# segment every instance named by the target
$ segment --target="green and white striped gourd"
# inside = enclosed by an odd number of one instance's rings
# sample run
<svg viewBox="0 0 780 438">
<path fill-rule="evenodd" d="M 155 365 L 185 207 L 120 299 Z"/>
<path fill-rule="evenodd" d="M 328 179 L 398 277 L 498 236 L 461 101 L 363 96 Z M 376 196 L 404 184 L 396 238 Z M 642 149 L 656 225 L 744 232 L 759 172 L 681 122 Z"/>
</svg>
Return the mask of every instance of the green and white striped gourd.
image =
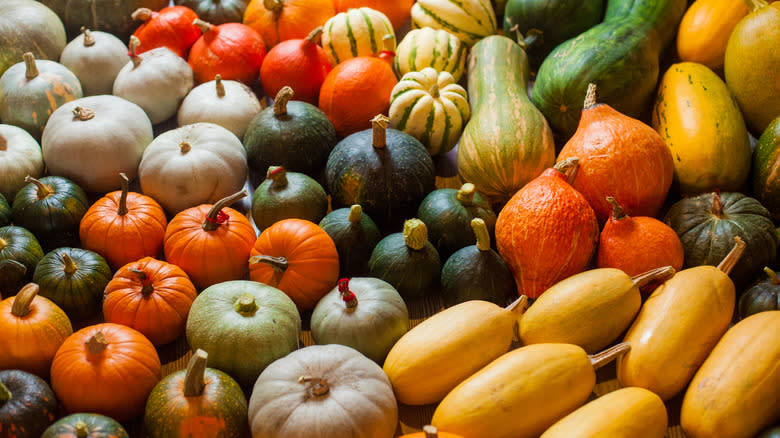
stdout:
<svg viewBox="0 0 780 438">
<path fill-rule="evenodd" d="M 389 113 L 391 126 L 416 138 L 426 147 L 432 156 L 449 151 L 455 146 L 470 115 L 470 109 L 466 90 L 456 83 L 450 72 L 438 72 L 430 66 L 419 72 L 410 72 L 404 75 L 399 83 L 392 89 Z"/>
<path fill-rule="evenodd" d="M 451 73 L 456 83 L 460 80 L 464 69 L 466 57 L 466 45 L 462 43 L 459 38 L 447 31 L 428 27 L 410 30 L 397 47 L 393 65 L 399 78 L 412 71 L 419 71 L 427 67 L 431 67 L 440 72 L 445 71 Z"/>
<path fill-rule="evenodd" d="M 411 11 L 412 23 L 413 28 L 431 27 L 446 30 L 454 34 L 464 43 L 470 47 L 484 37 L 495 34 L 497 30 L 496 17 L 490 0 L 418 0 L 413 6 Z"/>
<path fill-rule="evenodd" d="M 366 7 L 362 7 L 339 13 L 325 23 L 321 41 L 323 47 L 330 61 L 334 66 L 348 59 L 361 56 L 373 56 L 384 50 L 383 40 L 387 34 L 392 36 L 393 48 L 395 44 L 395 35 L 393 27 L 386 15 L 374 9 Z"/>
</svg>

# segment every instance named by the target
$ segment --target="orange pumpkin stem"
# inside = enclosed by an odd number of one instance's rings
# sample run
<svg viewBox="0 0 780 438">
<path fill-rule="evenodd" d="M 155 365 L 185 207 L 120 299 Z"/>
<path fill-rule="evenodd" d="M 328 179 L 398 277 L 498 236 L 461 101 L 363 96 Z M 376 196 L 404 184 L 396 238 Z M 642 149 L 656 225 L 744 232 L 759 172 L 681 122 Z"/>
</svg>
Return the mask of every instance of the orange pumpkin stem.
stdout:
<svg viewBox="0 0 780 438">
<path fill-rule="evenodd" d="M 205 373 L 208 354 L 202 349 L 197 349 L 188 363 L 184 380 L 183 396 L 188 397 L 196 397 L 202 395 L 205 387 Z"/>
<path fill-rule="evenodd" d="M 676 271 L 672 266 L 665 266 L 651 270 L 638 275 L 631 278 L 632 282 L 636 285 L 636 287 L 641 289 L 652 282 L 657 280 L 664 281 L 675 275 Z"/>
<path fill-rule="evenodd" d="M 133 62 L 134 68 L 139 66 L 142 60 L 136 52 L 138 47 L 141 43 L 139 39 L 135 36 L 131 36 L 129 44 L 129 50 L 128 54 Z"/>
<path fill-rule="evenodd" d="M 95 117 L 95 112 L 91 109 L 78 106 L 71 111 L 76 119 L 80 121 L 87 121 Z"/>
<path fill-rule="evenodd" d="M 347 308 L 350 309 L 357 307 L 358 301 L 356 296 L 349 288 L 349 278 L 343 278 L 338 281 L 337 286 L 340 293 L 342 299 L 345 303 Z"/>
<path fill-rule="evenodd" d="M 90 355 L 95 356 L 99 355 L 105 350 L 108 345 L 108 343 L 104 336 L 102 332 L 98 331 L 92 336 L 89 339 L 85 344 L 87 348 Z"/>
<path fill-rule="evenodd" d="M 775 271 L 768 267 L 764 267 L 764 271 L 767 275 L 769 282 L 774 285 L 780 285 L 780 280 L 777 275 Z"/>
<path fill-rule="evenodd" d="M 72 276 L 78 269 L 70 256 L 67 252 L 62 252 L 62 257 L 64 265 L 64 271 L 67 276 Z"/>
<path fill-rule="evenodd" d="M 152 283 L 146 283 L 148 279 L 147 274 L 143 271 L 133 267 L 128 270 L 137 275 L 138 281 L 142 283 L 142 288 L 141 293 L 144 298 L 148 298 L 153 294 L 154 290 Z"/>
<path fill-rule="evenodd" d="M 275 13 L 275 14 L 279 14 L 281 13 L 284 6 L 283 2 L 280 0 L 263 0 L 263 4 L 266 9 Z"/>
<path fill-rule="evenodd" d="M 281 189 L 287 187 L 288 183 L 288 180 L 286 176 L 286 171 L 283 166 L 269 166 L 267 173 L 266 179 L 272 180 L 272 184 L 271 187 L 275 189 Z"/>
<path fill-rule="evenodd" d="M 37 188 L 37 198 L 40 200 L 44 199 L 53 193 L 52 192 L 51 188 L 47 186 L 37 179 L 27 175 L 24 181 L 27 183 L 33 183 Z"/>
<path fill-rule="evenodd" d="M 423 433 L 425 434 L 425 438 L 437 438 L 439 437 L 437 428 L 431 425 L 425 425 L 422 429 Z"/>
<path fill-rule="evenodd" d="M 479 251 L 491 251 L 491 243 L 490 236 L 485 223 L 483 219 L 479 218 L 474 218 L 471 222 L 471 226 L 474 232 L 476 240 L 476 245 Z"/>
<path fill-rule="evenodd" d="M 17 294 L 13 302 L 11 312 L 15 317 L 23 317 L 31 312 L 31 307 L 32 302 L 39 292 L 39 286 L 34 283 L 27 283 Z"/>
<path fill-rule="evenodd" d="M 311 397 L 321 397 L 329 393 L 329 385 L 327 379 L 311 377 L 309 376 L 301 376 L 298 380 L 299 383 L 306 385 L 306 390 L 310 398 Z"/>
<path fill-rule="evenodd" d="M 471 183 L 464 183 L 461 187 L 456 194 L 456 199 L 463 205 L 468 206 L 473 204 L 473 200 L 476 193 L 476 187 Z"/>
<path fill-rule="evenodd" d="M 615 359 L 622 354 L 630 350 L 630 344 L 626 342 L 623 342 L 612 347 L 597 354 L 589 356 L 594 369 L 598 369 L 602 367 Z"/>
<path fill-rule="evenodd" d="M 205 21 L 198 19 L 193 20 L 193 25 L 197 26 L 201 31 L 204 34 L 210 31 L 214 30 L 215 26 L 212 24 Z"/>
<path fill-rule="evenodd" d="M 741 257 L 745 249 L 746 245 L 744 241 L 738 236 L 733 237 L 735 241 L 735 245 L 727 255 L 721 262 L 721 263 L 716 267 L 727 275 L 732 271 Z"/>
<path fill-rule="evenodd" d="M 145 22 L 151 19 L 153 15 L 153 11 L 148 8 L 138 8 L 131 14 L 131 18 L 136 21 L 141 21 Z"/>
<path fill-rule="evenodd" d="M 572 184 L 579 168 L 579 157 L 571 157 L 566 159 L 555 164 L 553 168 L 557 171 L 567 176 L 568 183 Z"/>
<path fill-rule="evenodd" d="M 227 221 L 229 217 L 226 213 L 222 212 L 222 208 L 229 206 L 248 195 L 246 189 L 229 196 L 218 201 L 214 204 L 201 225 L 204 231 L 214 231 L 222 224 Z"/>
<path fill-rule="evenodd" d="M 723 216 L 723 204 L 722 200 L 719 190 L 713 193 L 713 202 L 711 210 L 712 214 L 719 218 Z"/>
<path fill-rule="evenodd" d="M 276 95 L 274 101 L 274 115 L 278 116 L 287 115 L 287 105 L 289 101 L 293 96 L 294 92 L 292 88 L 288 86 L 284 86 Z"/>
<path fill-rule="evenodd" d="M 227 94 L 226 93 L 224 86 L 222 82 L 222 78 L 220 74 L 215 75 L 215 79 L 216 93 L 219 98 L 223 97 Z"/>
<path fill-rule="evenodd" d="M 596 99 L 596 92 L 597 86 L 593 83 L 589 83 L 587 88 L 585 100 L 584 99 L 583 109 L 587 110 L 587 109 L 591 108 L 597 104 Z"/>
<path fill-rule="evenodd" d="M 257 255 L 250 258 L 249 261 L 250 264 L 261 263 L 266 263 L 272 266 L 274 270 L 281 273 L 285 271 L 288 267 L 289 263 L 287 257 L 277 257 L 262 255 Z"/>
<path fill-rule="evenodd" d="M 244 293 L 234 305 L 235 310 L 242 315 L 246 316 L 250 316 L 254 315 L 259 308 L 253 295 L 248 293 Z"/>
<path fill-rule="evenodd" d="M 127 198 L 129 190 L 129 180 L 125 173 L 120 173 L 121 183 L 121 191 L 119 203 L 117 213 L 119 216 L 123 216 L 128 213 L 127 202 Z"/>
<path fill-rule="evenodd" d="M 90 30 L 83 26 L 80 28 L 80 32 L 84 35 L 83 42 L 83 46 L 88 47 L 93 46 L 96 42 L 96 41 Z"/>
<path fill-rule="evenodd" d="M 33 54 L 31 52 L 27 52 L 23 54 L 23 60 L 25 64 L 26 70 L 25 77 L 29 80 L 34 78 L 38 76 L 39 72 L 36 61 Z"/>
<path fill-rule="evenodd" d="M 76 438 L 87 438 L 89 433 L 88 426 L 84 422 L 79 420 L 75 425 L 75 432 Z"/>
<path fill-rule="evenodd" d="M 305 39 L 307 43 L 319 44 L 323 32 L 323 28 L 324 27 L 320 26 L 311 31 Z"/>
<path fill-rule="evenodd" d="M 12 398 L 12 394 L 8 388 L 1 382 L 0 383 L 0 406 L 2 406 L 6 403 Z"/>
<path fill-rule="evenodd" d="M 348 216 L 348 220 L 353 224 L 359 224 L 362 219 L 362 206 L 358 204 L 355 204 L 350 207 L 350 211 Z"/>
<path fill-rule="evenodd" d="M 615 221 L 627 218 L 627 216 L 624 212 L 622 208 L 619 204 L 615 199 L 615 198 L 611 196 L 607 196 L 606 199 L 613 207 L 612 214 L 612 220 L 616 220 Z"/>
<path fill-rule="evenodd" d="M 414 250 L 421 250 L 427 245 L 427 228 L 424 222 L 415 218 L 407 220 L 404 224 L 403 235 L 406 246 Z"/>
</svg>

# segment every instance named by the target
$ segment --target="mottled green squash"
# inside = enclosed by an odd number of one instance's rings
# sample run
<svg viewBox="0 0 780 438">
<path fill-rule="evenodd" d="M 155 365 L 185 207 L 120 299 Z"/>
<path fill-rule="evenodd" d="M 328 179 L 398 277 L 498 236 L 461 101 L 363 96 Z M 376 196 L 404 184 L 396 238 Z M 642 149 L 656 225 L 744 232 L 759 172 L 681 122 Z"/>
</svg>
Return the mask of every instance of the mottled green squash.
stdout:
<svg viewBox="0 0 780 438">
<path fill-rule="evenodd" d="M 58 16 L 50 9 L 37 1 L 31 0 L 3 0 L 0 4 L 0 76 L 11 66 L 19 61 L 25 52 L 31 52 L 38 59 L 58 60 L 67 42 L 64 25 Z"/>
<path fill-rule="evenodd" d="M 121 424 L 115 420 L 107 416 L 99 414 L 81 413 L 66 416 L 55 422 L 45 430 L 41 438 L 129 438 L 129 435 Z"/>
<path fill-rule="evenodd" d="M 85 26 L 92 30 L 98 30 L 111 33 L 127 43 L 131 34 L 140 25 L 130 17 L 137 8 L 147 8 L 157 11 L 169 5 L 169 0 L 39 0 L 54 11 L 63 21 L 70 40 L 79 34 L 81 26 Z"/>
<path fill-rule="evenodd" d="M 738 302 L 737 314 L 740 320 L 757 313 L 765 311 L 780 310 L 780 280 L 774 270 L 764 266 L 765 275 L 760 278 L 744 291 Z"/>
<path fill-rule="evenodd" d="M 1 370 L 0 375 L 0 433 L 3 438 L 39 438 L 41 433 L 56 419 L 59 409 L 57 398 L 47 382 L 34 374 L 19 370 Z"/>
<path fill-rule="evenodd" d="M 773 219 L 780 219 L 780 173 L 778 169 L 780 165 L 780 116 L 777 116 L 767 127 L 760 137 L 753 152 L 752 176 L 753 195 L 771 212 Z"/>
<path fill-rule="evenodd" d="M 193 10 L 200 19 L 216 26 L 229 22 L 242 22 L 244 12 L 250 1 L 248 0 L 174 0 L 174 5 L 185 6 Z"/>
<path fill-rule="evenodd" d="M 13 295 L 25 284 L 31 280 L 36 266 L 44 254 L 39 242 L 33 234 L 24 228 L 12 225 L 0 228 L 0 295 L 7 297 Z"/>
<path fill-rule="evenodd" d="M 280 220 L 293 218 L 306 220 L 317 223 L 326 215 L 328 208 L 327 194 L 318 182 L 305 174 L 296 172 L 288 172 L 284 167 L 271 165 L 268 169 L 266 180 L 256 188 L 252 198 L 252 217 L 257 227 L 261 232 Z"/>
<path fill-rule="evenodd" d="M 339 257 L 340 277 L 353 277 L 364 276 L 368 274 L 368 261 L 375 247 L 383 237 L 376 224 L 367 214 L 363 213 L 362 208 L 358 203 L 348 208 L 336 209 L 329 213 L 320 221 L 319 225 L 331 238 L 335 243 Z"/>
</svg>

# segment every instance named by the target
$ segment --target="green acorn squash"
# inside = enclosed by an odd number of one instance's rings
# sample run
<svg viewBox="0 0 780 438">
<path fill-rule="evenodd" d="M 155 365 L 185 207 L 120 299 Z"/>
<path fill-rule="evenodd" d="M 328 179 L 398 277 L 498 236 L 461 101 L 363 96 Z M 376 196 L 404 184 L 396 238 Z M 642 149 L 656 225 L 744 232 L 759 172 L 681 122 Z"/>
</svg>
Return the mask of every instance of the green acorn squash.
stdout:
<svg viewBox="0 0 780 438">
<path fill-rule="evenodd" d="M 780 173 L 778 169 L 780 165 L 780 116 L 777 116 L 767 127 L 756 144 L 753 152 L 752 171 L 752 179 L 753 195 L 771 212 L 773 219 L 780 219 Z"/>
<path fill-rule="evenodd" d="M 41 434 L 57 417 L 59 408 L 56 396 L 47 382 L 34 374 L 19 370 L 2 370 L 0 374 L 0 432 L 4 438 L 39 438 Z"/>
<path fill-rule="evenodd" d="M 5 197 L 0 192 L 0 227 L 6 226 L 6 225 L 10 224 L 11 216 L 11 208 L 7 201 Z"/>
<path fill-rule="evenodd" d="M 339 257 L 340 277 L 353 277 L 364 276 L 368 274 L 368 261 L 374 248 L 383 237 L 374 221 L 366 214 L 362 213 L 362 208 L 358 203 L 348 208 L 336 209 L 329 213 L 320 221 L 319 225 L 331 238 L 336 246 Z"/>
<path fill-rule="evenodd" d="M 320 221 L 326 214 L 328 209 L 327 195 L 319 183 L 305 174 L 296 172 L 288 172 L 283 166 L 269 166 L 266 179 L 254 192 L 252 199 L 252 217 L 257 227 L 261 232 L 278 221 L 291 218 L 304 219 L 316 223 Z"/>
<path fill-rule="evenodd" d="M 45 430 L 41 438 L 129 438 L 128 433 L 120 423 L 110 417 L 100 414 L 78 413 L 66 416 L 55 422 Z"/>
<path fill-rule="evenodd" d="M 220 25 L 229 22 L 242 22 L 244 13 L 249 3 L 249 0 L 174 0 L 175 5 L 188 7 L 194 11 L 200 20 L 216 25 Z"/>
<path fill-rule="evenodd" d="M 780 310 L 780 280 L 774 270 L 764 266 L 765 277 L 758 280 L 747 289 L 743 293 L 738 302 L 737 314 L 740 320 L 744 319 L 753 314 L 765 311 Z"/>
<path fill-rule="evenodd" d="M 30 52 L 38 59 L 58 60 L 67 42 L 64 25 L 58 16 L 50 9 L 37 1 L 29 0 L 5 0 L 0 3 L 0 76 L 12 65 L 19 62 L 25 52 Z"/>
<path fill-rule="evenodd" d="M 8 226 L 0 228 L 0 296 L 12 296 L 25 284 L 31 280 L 36 266 L 44 254 L 39 242 L 31 232 L 19 226 Z"/>
<path fill-rule="evenodd" d="M 86 26 L 93 30 L 98 30 L 111 33 L 127 43 L 131 34 L 140 25 L 130 17 L 137 8 L 148 8 L 157 11 L 169 5 L 169 0 L 38 0 L 53 10 L 63 21 L 70 40 L 79 34 L 81 26 Z"/>
</svg>

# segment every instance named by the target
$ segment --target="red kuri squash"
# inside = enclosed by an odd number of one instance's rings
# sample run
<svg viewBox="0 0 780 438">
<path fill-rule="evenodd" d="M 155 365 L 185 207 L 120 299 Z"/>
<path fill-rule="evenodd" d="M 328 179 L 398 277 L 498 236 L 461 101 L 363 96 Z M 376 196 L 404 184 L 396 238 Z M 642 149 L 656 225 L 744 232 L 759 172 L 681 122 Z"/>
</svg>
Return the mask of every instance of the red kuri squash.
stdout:
<svg viewBox="0 0 780 438">
<path fill-rule="evenodd" d="M 396 32 L 409 20 L 414 0 L 333 0 L 334 5 L 337 13 L 344 12 L 351 8 L 368 7 L 379 11 L 387 16 Z"/>
<path fill-rule="evenodd" d="M 178 55 L 185 58 L 189 49 L 201 35 L 201 31 L 193 22 L 198 18 L 194 11 L 184 6 L 172 6 L 161 9 L 158 13 L 148 8 L 140 8 L 133 12 L 132 19 L 143 21 L 133 34 L 139 39 L 141 43 L 136 50 L 139 54 L 158 47 L 166 47 Z"/>
<path fill-rule="evenodd" d="M 271 48 L 284 40 L 305 38 L 307 34 L 319 26 L 323 26 L 328 19 L 336 14 L 331 0 L 253 0 L 247 5 L 242 22 L 252 28 L 260 34 L 267 45 Z"/>
<path fill-rule="evenodd" d="M 266 52 L 266 46 L 260 35 L 251 28 L 240 23 L 227 23 L 216 26 L 198 19 L 194 23 L 200 28 L 202 35 L 192 46 L 188 57 L 188 61 L 194 72 L 196 83 L 201 83 L 211 81 L 220 73 L 222 80 L 236 80 L 250 86 L 257 80 Z"/>
</svg>

